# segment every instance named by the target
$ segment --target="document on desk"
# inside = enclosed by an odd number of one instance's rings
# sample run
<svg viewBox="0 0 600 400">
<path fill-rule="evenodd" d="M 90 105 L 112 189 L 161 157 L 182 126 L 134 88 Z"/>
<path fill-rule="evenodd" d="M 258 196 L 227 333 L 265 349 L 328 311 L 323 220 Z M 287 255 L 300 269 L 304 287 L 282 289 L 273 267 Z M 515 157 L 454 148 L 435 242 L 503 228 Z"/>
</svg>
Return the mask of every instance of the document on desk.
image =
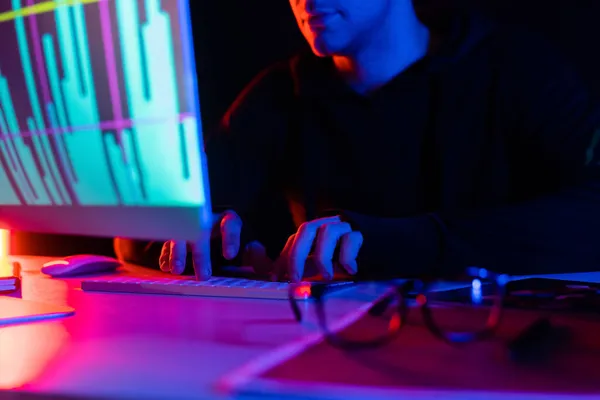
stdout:
<svg viewBox="0 0 600 400">
<path fill-rule="evenodd" d="M 17 298 L 7 297 L 0 296 L 0 328 L 10 325 L 33 322 L 70 316 L 74 314 L 75 310 L 69 307 L 29 301 Z"/>
<path fill-rule="evenodd" d="M 351 400 L 358 399 L 381 400 L 403 399 L 436 400 L 442 399 L 461 400 L 481 399 L 492 400 L 504 400 L 508 397 L 517 399 L 554 400 L 600 399 L 600 342 L 597 337 L 600 330 L 600 318 L 592 316 L 583 318 L 562 314 L 552 315 L 553 324 L 569 327 L 573 334 L 573 341 L 566 350 L 539 365 L 524 365 L 511 360 L 507 343 L 540 317 L 540 311 L 506 309 L 502 322 L 495 336 L 488 340 L 461 346 L 451 346 L 433 336 L 423 322 L 421 314 L 417 309 L 411 309 L 406 324 L 395 339 L 382 347 L 352 351 L 337 348 L 322 340 L 307 340 L 285 346 L 265 355 L 223 378 L 216 388 L 241 399 L 268 396 L 275 398 L 289 397 L 307 400 Z M 583 282 L 599 282 L 598 274 L 549 276 L 553 279 Z M 450 307 L 441 310 L 451 319 L 456 317 L 455 310 Z M 547 278 L 549 275 L 520 278 Z"/>
<path fill-rule="evenodd" d="M 538 275 L 518 276 L 512 277 L 512 280 L 519 280 L 539 278 L 548 279 L 586 283 L 600 283 L 600 272 L 583 272 L 579 273 L 553 274 Z"/>
</svg>

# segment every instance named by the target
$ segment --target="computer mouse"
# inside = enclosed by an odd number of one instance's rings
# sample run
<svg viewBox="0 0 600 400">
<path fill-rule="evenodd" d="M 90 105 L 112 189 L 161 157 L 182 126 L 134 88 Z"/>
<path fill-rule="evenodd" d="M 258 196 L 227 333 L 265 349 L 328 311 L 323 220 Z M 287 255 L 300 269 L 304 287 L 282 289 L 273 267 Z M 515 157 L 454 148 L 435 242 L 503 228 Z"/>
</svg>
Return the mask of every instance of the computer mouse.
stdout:
<svg viewBox="0 0 600 400">
<path fill-rule="evenodd" d="M 95 255 L 74 255 L 51 261 L 44 264 L 41 269 L 41 272 L 52 277 L 71 277 L 116 270 L 122 263 L 118 260 L 110 257 Z"/>
</svg>

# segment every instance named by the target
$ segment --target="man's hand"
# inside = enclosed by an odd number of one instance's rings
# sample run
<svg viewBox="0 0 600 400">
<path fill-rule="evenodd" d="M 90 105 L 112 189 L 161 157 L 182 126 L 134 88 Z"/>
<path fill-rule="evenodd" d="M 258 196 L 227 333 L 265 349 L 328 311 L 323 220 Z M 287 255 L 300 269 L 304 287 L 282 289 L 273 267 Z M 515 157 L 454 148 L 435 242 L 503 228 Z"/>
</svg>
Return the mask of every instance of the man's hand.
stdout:
<svg viewBox="0 0 600 400">
<path fill-rule="evenodd" d="M 183 273 L 186 263 L 186 258 L 189 244 L 192 256 L 194 268 L 197 279 L 207 280 L 212 275 L 212 271 L 210 249 L 210 238 L 221 236 L 223 257 L 228 260 L 234 259 L 238 254 L 240 250 L 240 245 L 242 225 L 242 219 L 233 211 L 227 211 L 221 214 L 217 214 L 213 215 L 213 227 L 211 237 L 206 237 L 198 241 L 191 243 L 187 243 L 183 241 L 169 241 L 164 243 L 159 260 L 160 267 L 162 271 L 169 272 L 173 274 L 179 274 Z"/>
<path fill-rule="evenodd" d="M 350 224 L 341 221 L 339 217 L 328 217 L 306 222 L 301 225 L 296 233 L 289 238 L 277 262 L 278 269 L 287 271 L 291 280 L 296 282 L 301 280 L 304 275 L 305 266 L 310 257 L 315 264 L 324 279 L 332 279 L 334 275 L 334 261 L 346 270 L 351 276 L 357 273 L 358 267 L 356 259 L 363 242 L 363 238 L 360 232 L 352 230 Z M 334 259 L 335 251 L 339 244 L 339 255 L 337 260 Z"/>
</svg>

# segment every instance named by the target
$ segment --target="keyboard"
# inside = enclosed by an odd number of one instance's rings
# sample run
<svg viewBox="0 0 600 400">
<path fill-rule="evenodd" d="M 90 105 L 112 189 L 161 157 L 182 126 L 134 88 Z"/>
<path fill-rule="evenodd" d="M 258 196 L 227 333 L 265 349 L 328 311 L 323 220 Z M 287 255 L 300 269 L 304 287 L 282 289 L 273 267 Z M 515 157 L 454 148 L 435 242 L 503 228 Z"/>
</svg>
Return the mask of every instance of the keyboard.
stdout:
<svg viewBox="0 0 600 400">
<path fill-rule="evenodd" d="M 83 291 L 149 294 L 219 297 L 288 300 L 290 283 L 254 280 L 238 278 L 231 278 L 213 277 L 206 281 L 197 281 L 193 279 L 178 279 L 155 277 L 118 277 L 107 279 L 89 279 L 81 281 L 81 287 Z M 304 282 L 296 286 L 293 296 L 298 300 L 305 300 L 310 297 L 311 282 Z M 335 282 L 330 284 L 337 289 L 348 287 L 354 282 Z"/>
</svg>

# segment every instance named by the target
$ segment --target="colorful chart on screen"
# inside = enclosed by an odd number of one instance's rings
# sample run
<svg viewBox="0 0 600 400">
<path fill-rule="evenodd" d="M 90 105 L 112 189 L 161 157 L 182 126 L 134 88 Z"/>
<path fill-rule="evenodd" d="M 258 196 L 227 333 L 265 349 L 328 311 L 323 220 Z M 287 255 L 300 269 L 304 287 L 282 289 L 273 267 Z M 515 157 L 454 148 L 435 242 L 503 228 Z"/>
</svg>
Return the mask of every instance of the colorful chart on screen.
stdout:
<svg viewBox="0 0 600 400">
<path fill-rule="evenodd" d="M 0 4 L 0 163 L 0 205 L 109 206 L 200 206 L 205 203 L 200 154 L 202 141 L 187 0 L 65 0 L 61 1 L 3 0 Z"/>
</svg>

